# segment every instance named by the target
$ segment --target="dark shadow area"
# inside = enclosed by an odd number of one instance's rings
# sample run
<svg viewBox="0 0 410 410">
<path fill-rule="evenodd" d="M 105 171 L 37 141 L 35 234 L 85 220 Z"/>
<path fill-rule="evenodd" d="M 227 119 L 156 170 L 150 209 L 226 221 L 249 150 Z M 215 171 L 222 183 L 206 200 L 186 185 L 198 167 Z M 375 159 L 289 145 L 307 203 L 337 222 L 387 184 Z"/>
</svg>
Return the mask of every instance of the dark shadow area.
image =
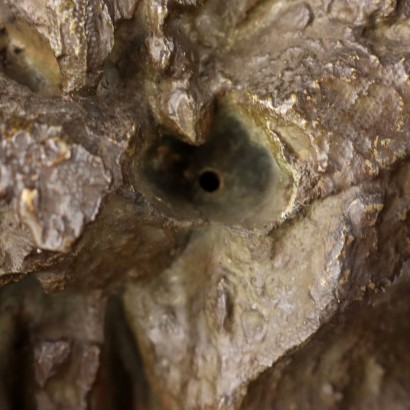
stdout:
<svg viewBox="0 0 410 410">
<path fill-rule="evenodd" d="M 30 344 L 30 336 L 28 331 L 22 323 L 18 323 L 14 342 L 11 349 L 9 361 L 9 369 L 5 371 L 9 377 L 6 384 L 10 397 L 10 410 L 30 410 L 35 409 L 34 392 L 33 386 L 34 373 L 32 365 L 33 359 L 32 350 Z"/>
<path fill-rule="evenodd" d="M 216 172 L 208 170 L 203 172 L 202 172 L 199 177 L 199 184 L 202 189 L 207 192 L 214 192 L 218 190 L 221 186 L 221 179 L 220 175 Z"/>
<path fill-rule="evenodd" d="M 127 323 L 120 296 L 113 296 L 105 303 L 104 296 L 100 293 L 77 291 L 69 289 L 51 294 L 45 294 L 38 282 L 32 277 L 15 284 L 3 287 L 0 292 L 0 410 L 39 410 L 63 408 L 81 410 L 138 410 L 159 409 L 145 376 L 144 365 L 134 337 Z"/>
<path fill-rule="evenodd" d="M 25 294 L 33 292 L 33 297 L 39 288 L 38 283 L 34 280 L 30 278 L 19 283 L 7 285 L 0 290 L 0 405 L 1 410 L 31 410 L 36 408 L 34 396 L 34 373 L 32 343 L 23 302 Z"/>
<path fill-rule="evenodd" d="M 197 148 L 170 136 L 160 139 L 147 150 L 140 169 L 141 175 L 152 192 L 175 210 L 179 209 L 189 217 L 197 212 L 207 217 L 229 222 L 236 220 L 240 222 L 243 217 L 256 210 L 267 197 L 275 181 L 274 159 L 267 149 L 253 141 L 244 125 L 235 116 L 226 115 L 217 117 L 205 143 Z"/>
<path fill-rule="evenodd" d="M 150 389 L 145 376 L 143 363 L 134 338 L 126 322 L 121 301 L 118 296 L 114 296 L 108 301 L 105 319 L 105 332 L 102 364 L 94 393 L 94 401 L 93 409 L 97 410 L 120 410 L 125 409 L 144 410 L 152 408 L 150 403 L 151 395 Z"/>
</svg>

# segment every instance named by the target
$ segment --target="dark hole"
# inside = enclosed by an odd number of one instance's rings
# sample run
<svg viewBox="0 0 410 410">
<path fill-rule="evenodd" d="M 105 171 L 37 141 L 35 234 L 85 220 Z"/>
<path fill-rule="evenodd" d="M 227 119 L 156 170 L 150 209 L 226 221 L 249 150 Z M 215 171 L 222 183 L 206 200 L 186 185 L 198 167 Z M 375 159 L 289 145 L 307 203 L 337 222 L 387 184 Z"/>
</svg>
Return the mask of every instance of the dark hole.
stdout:
<svg viewBox="0 0 410 410">
<path fill-rule="evenodd" d="M 216 172 L 212 171 L 206 171 L 202 172 L 199 178 L 199 183 L 202 189 L 208 192 L 214 192 L 218 190 L 221 184 L 220 177 Z"/>
</svg>

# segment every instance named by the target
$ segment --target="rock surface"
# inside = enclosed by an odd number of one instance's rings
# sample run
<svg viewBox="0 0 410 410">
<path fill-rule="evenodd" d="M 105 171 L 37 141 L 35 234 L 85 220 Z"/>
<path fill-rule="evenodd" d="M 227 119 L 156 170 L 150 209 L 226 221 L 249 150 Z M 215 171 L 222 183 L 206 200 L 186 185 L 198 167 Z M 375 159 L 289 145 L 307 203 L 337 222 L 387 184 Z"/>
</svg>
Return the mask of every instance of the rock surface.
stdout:
<svg viewBox="0 0 410 410">
<path fill-rule="evenodd" d="M 311 0 L 201 0 L 0 0 L 0 409 L 136 410 L 368 409 L 407 408 L 409 400 L 408 301 L 410 246 L 410 5 L 409 1 Z"/>
</svg>

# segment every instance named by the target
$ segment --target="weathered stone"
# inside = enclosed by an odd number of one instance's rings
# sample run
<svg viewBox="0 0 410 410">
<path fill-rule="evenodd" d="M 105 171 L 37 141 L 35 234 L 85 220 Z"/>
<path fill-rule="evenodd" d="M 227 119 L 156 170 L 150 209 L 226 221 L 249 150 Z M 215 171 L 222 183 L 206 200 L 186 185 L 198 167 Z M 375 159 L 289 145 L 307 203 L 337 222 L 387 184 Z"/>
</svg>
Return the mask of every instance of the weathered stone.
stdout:
<svg viewBox="0 0 410 410">
<path fill-rule="evenodd" d="M 410 115 L 409 1 L 189 0 L 0 0 L 0 409 L 168 409 L 173 410 L 407 408 L 409 402 L 407 341 L 409 332 L 407 299 L 410 252 Z"/>
</svg>

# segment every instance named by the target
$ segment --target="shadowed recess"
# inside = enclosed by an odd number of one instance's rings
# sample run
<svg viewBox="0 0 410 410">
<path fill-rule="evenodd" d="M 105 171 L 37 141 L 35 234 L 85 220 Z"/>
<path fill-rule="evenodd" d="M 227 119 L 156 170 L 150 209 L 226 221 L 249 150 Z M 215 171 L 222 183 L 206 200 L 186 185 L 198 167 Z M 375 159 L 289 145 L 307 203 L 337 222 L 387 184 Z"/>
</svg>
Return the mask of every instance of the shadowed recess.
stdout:
<svg viewBox="0 0 410 410">
<path fill-rule="evenodd" d="M 204 191 L 209 192 L 211 193 L 217 191 L 220 187 L 221 185 L 221 181 L 220 177 L 218 173 L 211 170 L 206 170 L 201 173 L 199 177 L 199 182 L 200 186 Z"/>
<path fill-rule="evenodd" d="M 198 212 L 208 218 L 230 223 L 242 222 L 250 213 L 258 212 L 277 182 L 279 169 L 271 153 L 263 146 L 256 143 L 243 123 L 233 115 L 220 116 L 216 119 L 204 144 L 198 147 L 189 145 L 172 136 L 167 136 L 157 141 L 147 150 L 141 166 L 137 172 L 141 173 L 145 184 L 154 195 L 173 212 L 183 217 L 193 217 Z"/>
</svg>

